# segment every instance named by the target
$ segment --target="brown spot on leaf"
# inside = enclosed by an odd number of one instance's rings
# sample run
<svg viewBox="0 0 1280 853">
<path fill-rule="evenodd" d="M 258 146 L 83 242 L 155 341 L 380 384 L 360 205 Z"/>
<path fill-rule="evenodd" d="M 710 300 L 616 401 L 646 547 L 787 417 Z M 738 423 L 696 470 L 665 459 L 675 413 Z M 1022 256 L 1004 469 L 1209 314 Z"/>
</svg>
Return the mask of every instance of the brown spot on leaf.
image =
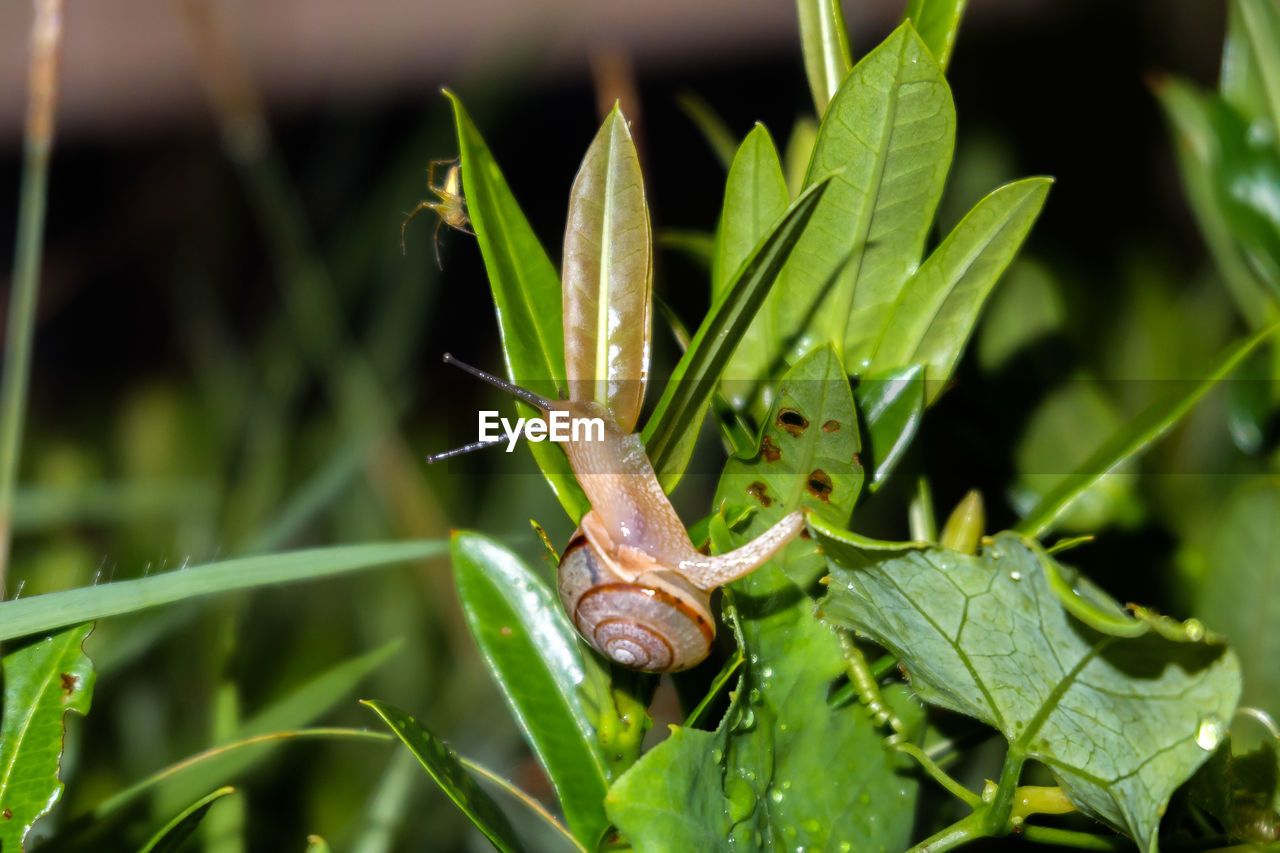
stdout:
<svg viewBox="0 0 1280 853">
<path fill-rule="evenodd" d="M 777 426 L 786 431 L 793 436 L 799 437 L 809 425 L 809 420 L 798 411 L 792 408 L 784 408 L 779 411 L 776 421 Z"/>
<path fill-rule="evenodd" d="M 833 484 L 829 475 L 821 469 L 816 469 L 807 477 L 806 486 L 810 493 L 819 499 L 825 502 L 829 501 L 829 497 L 833 489 Z"/>
<path fill-rule="evenodd" d="M 840 428 L 840 423 L 833 419 L 825 422 L 822 426 L 823 431 L 830 433 L 838 431 Z"/>
<path fill-rule="evenodd" d="M 60 678 L 62 689 L 66 696 L 70 696 L 75 690 L 79 684 L 79 680 L 77 676 L 71 673 L 61 673 Z"/>
<path fill-rule="evenodd" d="M 766 462 L 771 463 L 778 461 L 781 456 L 781 451 L 773 440 L 771 436 L 765 435 L 762 441 L 761 448 L 761 452 Z"/>
<path fill-rule="evenodd" d="M 13 817 L 13 813 L 11 809 L 6 808 L 0 813 L 6 821 Z"/>
<path fill-rule="evenodd" d="M 759 481 L 755 481 L 748 486 L 747 492 L 765 507 L 769 507 L 775 500 L 767 494 L 767 485 Z"/>
<path fill-rule="evenodd" d="M 512 635 L 513 631 L 512 631 L 511 627 L 505 625 L 500 627 L 500 635 L 504 637 L 508 637 Z"/>
</svg>

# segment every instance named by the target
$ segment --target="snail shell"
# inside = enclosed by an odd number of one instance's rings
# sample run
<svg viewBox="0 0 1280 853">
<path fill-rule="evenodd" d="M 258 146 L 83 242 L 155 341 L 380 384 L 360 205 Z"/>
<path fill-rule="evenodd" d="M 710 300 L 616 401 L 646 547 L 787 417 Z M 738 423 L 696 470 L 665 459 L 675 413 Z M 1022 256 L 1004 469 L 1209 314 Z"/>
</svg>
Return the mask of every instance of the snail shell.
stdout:
<svg viewBox="0 0 1280 853">
<path fill-rule="evenodd" d="M 676 573 L 661 570 L 645 571 L 628 580 L 618 574 L 614 567 L 593 548 L 588 538 L 579 531 L 575 533 L 560 562 L 558 587 L 561 601 L 579 633 L 597 650 L 620 665 L 651 672 L 675 672 L 692 667 L 708 656 L 715 634 L 714 622 L 709 612 L 709 593 L 698 590 Z"/>
</svg>

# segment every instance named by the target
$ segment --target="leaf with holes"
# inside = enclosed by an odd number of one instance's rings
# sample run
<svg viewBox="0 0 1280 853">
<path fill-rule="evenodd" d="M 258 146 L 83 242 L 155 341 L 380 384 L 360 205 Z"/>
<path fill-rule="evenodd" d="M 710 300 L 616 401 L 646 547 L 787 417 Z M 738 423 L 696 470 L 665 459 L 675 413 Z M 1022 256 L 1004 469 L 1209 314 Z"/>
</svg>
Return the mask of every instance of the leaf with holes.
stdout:
<svg viewBox="0 0 1280 853">
<path fill-rule="evenodd" d="M 1033 541 L 1012 533 L 1000 533 L 976 556 L 915 544 L 886 543 L 863 539 L 814 518 L 810 526 L 826 554 L 831 576 L 821 609 L 829 620 L 869 635 L 900 659 L 917 694 L 926 701 L 982 720 L 1006 736 L 1013 761 L 1032 758 L 1047 766 L 1076 806 L 1130 834 L 1144 851 L 1155 851 L 1157 826 L 1172 792 L 1195 772 L 1219 743 L 1242 690 L 1236 655 L 1218 644 L 1172 641 L 1153 631 L 1127 638 L 1101 633 L 1073 617 L 1050 586 L 1049 572 L 1066 572 Z M 1089 585 L 1076 587 L 1099 607 L 1123 617 L 1118 606 Z"/>
<path fill-rule="evenodd" d="M 88 714 L 96 673 L 81 645 L 93 627 L 87 624 L 70 628 L 7 653 L 3 660 L 4 694 L 3 717 L 0 721 L 0 830 L 0 849 L 19 852 L 34 823 L 51 810 L 60 798 L 64 787 L 59 775 L 64 735 L 63 717 L 69 711 Z"/>
</svg>

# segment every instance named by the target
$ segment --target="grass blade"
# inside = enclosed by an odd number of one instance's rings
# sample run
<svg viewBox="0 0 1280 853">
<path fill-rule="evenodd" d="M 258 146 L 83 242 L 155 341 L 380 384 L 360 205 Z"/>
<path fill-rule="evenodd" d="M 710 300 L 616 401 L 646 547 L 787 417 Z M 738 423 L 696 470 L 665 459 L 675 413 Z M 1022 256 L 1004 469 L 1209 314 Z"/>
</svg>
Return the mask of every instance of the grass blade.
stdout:
<svg viewBox="0 0 1280 853">
<path fill-rule="evenodd" d="M 1092 485 L 1127 459 L 1142 452 L 1163 435 L 1187 413 L 1211 388 L 1228 375 L 1252 352 L 1280 328 L 1278 323 L 1231 346 L 1217 359 L 1207 377 L 1186 390 L 1179 390 L 1154 403 L 1123 427 L 1109 439 L 1088 459 L 1047 494 L 1038 503 L 1014 529 L 1025 535 L 1039 537 L 1049 530 L 1056 519 Z"/>
<path fill-rule="evenodd" d="M 175 853 L 194 832 L 206 814 L 215 802 L 223 797 L 233 793 L 235 789 L 230 786 L 224 786 L 197 800 L 180 812 L 155 834 L 149 840 L 138 853 Z"/>
<path fill-rule="evenodd" d="M 446 552 L 447 543 L 439 540 L 344 545 L 230 559 L 143 578 L 69 590 L 0 603 L 0 641 L 31 635 L 69 625 L 124 614 L 205 595 L 319 578 L 437 556 Z"/>
<path fill-rule="evenodd" d="M 697 430 L 709 400 L 731 355 L 759 310 L 833 179 L 829 177 L 816 182 L 803 193 L 739 269 L 733 280 L 701 324 L 687 350 L 676 366 L 665 390 L 643 432 L 643 437 L 652 462 L 664 489 L 670 491 L 683 475 Z"/>
</svg>

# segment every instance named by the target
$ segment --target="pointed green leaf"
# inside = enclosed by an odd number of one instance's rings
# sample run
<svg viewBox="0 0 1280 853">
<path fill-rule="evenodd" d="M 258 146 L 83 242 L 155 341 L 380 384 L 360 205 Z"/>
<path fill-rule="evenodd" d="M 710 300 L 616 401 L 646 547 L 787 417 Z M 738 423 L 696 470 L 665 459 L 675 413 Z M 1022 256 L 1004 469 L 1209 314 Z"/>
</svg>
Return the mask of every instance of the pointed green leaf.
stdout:
<svg viewBox="0 0 1280 853">
<path fill-rule="evenodd" d="M 998 279 L 1021 246 L 1043 204 L 1051 181 L 1042 177 L 1013 182 L 994 191 L 977 204 L 907 282 L 885 314 L 881 334 L 871 356 L 873 369 L 884 370 L 916 364 L 926 365 L 926 396 L 930 403 L 943 391 L 971 334 L 982 307 Z"/>
<path fill-rule="evenodd" d="M 211 594 L 306 580 L 438 556 L 446 552 L 447 542 L 433 540 L 337 546 L 238 558 L 171 571 L 158 575 L 0 602 L 0 641 L 21 637 L 76 623 L 133 612 Z"/>
<path fill-rule="evenodd" d="M 495 304 L 508 375 L 515 382 L 553 400 L 566 383 L 560 278 L 517 203 L 487 145 L 457 97 L 446 90 L 454 109 L 467 210 L 484 260 Z M 566 512 L 575 522 L 590 508 L 561 449 L 550 442 L 526 442 L 537 463 Z M 524 403 L 515 403 L 522 417 L 536 417 L 536 410 Z"/>
<path fill-rule="evenodd" d="M 577 637 L 553 591 L 512 553 L 477 533 L 457 532 L 453 539 L 454 574 L 465 616 L 488 667 L 525 736 L 556 790 L 571 831 L 587 848 L 594 848 L 607 825 L 603 810 L 606 780 L 605 762 L 598 749 L 596 735 L 577 687 L 585 678 Z"/>
<path fill-rule="evenodd" d="M 823 116 L 833 96 L 853 65 L 847 30 L 845 26 L 840 0 L 796 0 L 806 74 L 814 100 L 816 115 Z"/>
<path fill-rule="evenodd" d="M 788 208 L 790 200 L 777 152 L 766 128 L 758 124 L 746 137 L 734 158 L 727 180 L 712 270 L 712 305 L 718 301 L 731 284 L 731 278 Z M 746 398 L 759 380 L 766 379 L 781 349 L 773 321 L 780 292 L 774 289 L 763 302 L 725 368 L 722 383 L 723 390 L 735 407 L 741 411 L 749 402 Z"/>
<path fill-rule="evenodd" d="M 871 472 L 870 489 L 874 492 L 884 484 L 909 447 L 918 429 L 924 409 L 924 366 L 918 364 L 893 369 L 861 378 L 854 392 L 858 408 L 866 428 L 867 442 L 865 463 Z"/>
<path fill-rule="evenodd" d="M 639 416 L 648 370 L 652 280 L 652 236 L 639 159 L 625 118 L 615 104 L 586 153 L 571 190 L 562 270 L 566 368 L 570 400 L 590 400 L 605 405 L 624 434 L 633 431 Z"/>
<path fill-rule="evenodd" d="M 381 717 L 388 726 L 412 752 L 432 778 L 476 827 L 486 836 L 496 849 L 505 853 L 514 853 L 523 849 L 508 820 L 493 800 L 479 785 L 461 764 L 455 751 L 404 711 L 382 702 L 363 700 L 365 704 Z"/>
<path fill-rule="evenodd" d="M 74 627 L 9 652 L 3 659 L 4 702 L 0 728 L 0 832 L 0 849 L 19 852 L 34 823 L 53 808 L 61 797 L 64 785 L 59 776 L 64 734 L 63 717 L 68 710 L 87 715 L 91 703 L 95 677 L 94 667 L 81 648 L 93 625 L 87 624 Z"/>
<path fill-rule="evenodd" d="M 176 853 L 186 840 L 190 838 L 214 803 L 221 798 L 234 793 L 235 789 L 229 786 L 224 786 L 191 803 L 151 837 L 147 843 L 140 849 L 139 853 Z"/>
<path fill-rule="evenodd" d="M 822 123 L 807 180 L 841 170 L 788 266 L 785 275 L 782 331 L 797 356 L 830 339 L 842 348 L 846 368 L 859 373 L 876 342 L 884 313 L 918 264 L 942 191 L 954 147 L 955 115 L 950 91 L 940 67 L 910 25 L 905 23 L 856 65 L 839 89 Z"/>
<path fill-rule="evenodd" d="M 1046 766 L 1079 808 L 1124 830 L 1146 851 L 1155 851 L 1158 823 L 1172 792 L 1195 772 L 1221 741 L 1240 695 L 1240 666 L 1230 650 L 1205 643 L 1171 641 L 1153 630 L 1129 639 L 1099 632 L 1072 616 L 1050 585 L 1049 572 L 1065 573 L 1035 542 L 1012 533 L 1000 533 L 980 555 L 970 556 L 932 546 L 873 542 L 814 520 L 811 527 L 826 555 L 832 576 L 821 606 L 828 619 L 868 635 L 891 651 L 908 671 L 912 687 L 923 700 L 980 719 L 1005 735 L 1013 758 L 1033 758 Z M 1121 608 L 1089 584 L 1076 590 L 1120 617 Z"/>
<path fill-rule="evenodd" d="M 703 320 L 686 352 L 678 363 L 642 435 L 651 460 L 664 489 L 669 492 L 683 475 L 692 451 L 692 445 L 712 394 L 737 343 L 750 325 L 803 233 L 832 179 L 817 181 L 798 198 L 739 268 L 731 283 Z"/>
<path fill-rule="evenodd" d="M 1170 429 L 1212 388 L 1263 342 L 1280 328 L 1277 324 L 1231 346 L 1210 366 L 1207 377 L 1197 382 L 1182 383 L 1163 398 L 1158 400 L 1118 430 L 1087 459 L 1039 501 L 1014 528 L 1019 532 L 1031 536 L 1041 536 L 1052 527 L 1055 520 L 1084 494 L 1087 489 L 1126 460 L 1142 452 Z"/>
<path fill-rule="evenodd" d="M 903 20 L 910 20 L 923 41 L 929 48 L 943 70 L 947 68 L 964 11 L 968 0 L 909 0 L 903 15 Z"/>
</svg>

